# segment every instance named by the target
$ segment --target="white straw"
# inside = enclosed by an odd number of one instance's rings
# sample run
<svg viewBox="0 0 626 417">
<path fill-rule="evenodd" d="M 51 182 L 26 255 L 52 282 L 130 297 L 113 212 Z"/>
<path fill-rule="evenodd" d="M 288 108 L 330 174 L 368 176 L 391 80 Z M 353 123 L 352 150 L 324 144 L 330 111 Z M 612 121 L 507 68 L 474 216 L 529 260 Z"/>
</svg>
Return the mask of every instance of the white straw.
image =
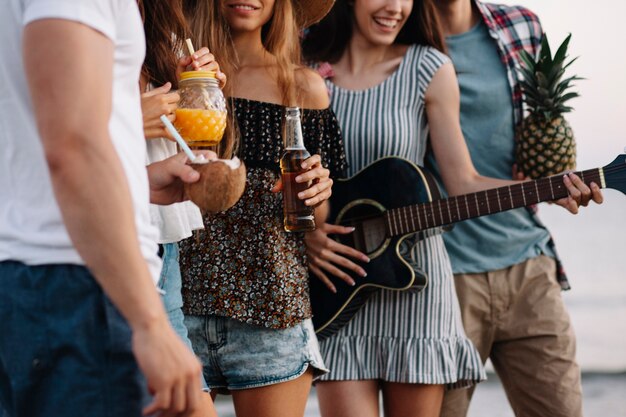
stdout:
<svg viewBox="0 0 626 417">
<path fill-rule="evenodd" d="M 186 45 L 188 49 L 189 55 L 192 56 L 195 52 L 191 39 L 187 38 L 185 41 Z"/>
<path fill-rule="evenodd" d="M 171 134 L 180 146 L 181 148 L 187 155 L 192 163 L 196 158 L 196 156 L 189 147 L 169 120 L 165 115 L 161 115 L 160 119 Z"/>
</svg>

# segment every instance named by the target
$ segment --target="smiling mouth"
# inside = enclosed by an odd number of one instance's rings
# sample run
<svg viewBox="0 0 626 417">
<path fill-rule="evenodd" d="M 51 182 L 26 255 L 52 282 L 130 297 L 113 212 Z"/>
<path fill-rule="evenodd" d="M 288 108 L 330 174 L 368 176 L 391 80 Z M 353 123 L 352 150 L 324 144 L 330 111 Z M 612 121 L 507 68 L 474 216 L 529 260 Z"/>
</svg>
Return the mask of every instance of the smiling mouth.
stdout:
<svg viewBox="0 0 626 417">
<path fill-rule="evenodd" d="M 232 4 L 227 7 L 237 10 L 247 11 L 251 11 L 258 10 L 258 7 L 256 7 L 246 4 Z"/>
<path fill-rule="evenodd" d="M 374 17 L 373 19 L 377 24 L 382 26 L 386 28 L 392 29 L 396 27 L 398 23 L 398 20 L 378 17 Z"/>
</svg>

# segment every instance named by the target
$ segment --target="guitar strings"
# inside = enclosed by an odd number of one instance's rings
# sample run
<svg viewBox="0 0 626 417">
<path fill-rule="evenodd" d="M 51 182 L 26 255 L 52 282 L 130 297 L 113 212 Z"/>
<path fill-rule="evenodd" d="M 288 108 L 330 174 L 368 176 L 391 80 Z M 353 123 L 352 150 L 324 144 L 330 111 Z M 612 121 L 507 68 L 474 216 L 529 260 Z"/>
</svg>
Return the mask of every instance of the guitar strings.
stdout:
<svg viewBox="0 0 626 417">
<path fill-rule="evenodd" d="M 478 192 L 460 196 L 455 196 L 445 199 L 387 210 L 390 216 L 397 217 L 397 223 L 405 223 L 408 217 L 414 224 L 416 219 L 421 226 L 422 217 L 426 225 L 418 230 L 424 230 L 466 219 L 526 206 L 549 200 L 540 198 L 543 193 L 549 191 L 554 200 L 566 197 L 568 193 L 562 182 L 554 184 L 562 176 L 555 176 L 536 180 L 534 189 L 525 191 L 522 184 L 529 184 L 530 182 L 521 183 Z M 599 182 L 599 168 L 574 173 L 579 176 L 595 177 L 585 182 Z M 611 174 L 624 170 L 625 164 L 603 168 L 604 174 Z M 496 196 L 490 197 L 488 193 L 497 190 L 503 191 L 508 189 L 509 198 L 508 204 L 497 192 Z M 538 199 L 533 203 L 517 205 L 512 203 L 520 203 L 526 199 Z M 480 192 L 488 197 L 478 201 Z M 489 210 L 492 205 L 500 209 L 495 211 Z M 444 222 L 444 214 L 450 220 L 449 222 Z M 453 211 L 457 214 L 458 220 L 454 219 Z M 507 208 L 502 210 L 502 201 Z M 555 189 L 563 193 L 554 193 Z M 453 203 L 457 207 L 450 207 Z M 528 191 L 534 191 L 530 195 Z M 487 212 L 482 212 L 486 208 Z"/>
<path fill-rule="evenodd" d="M 516 208 L 524 207 L 526 205 L 512 205 L 512 200 L 528 198 L 537 198 L 542 194 L 549 191 L 554 196 L 554 189 L 566 191 L 562 197 L 555 196 L 556 199 L 567 197 L 568 193 L 562 182 L 554 184 L 554 180 L 562 179 L 562 175 L 538 179 L 534 181 L 536 185 L 532 191 L 539 191 L 530 195 L 525 192 L 522 185 L 532 183 L 526 182 L 477 192 L 460 196 L 455 196 L 443 199 L 396 208 L 389 209 L 379 214 L 383 215 L 397 216 L 400 223 L 406 222 L 401 216 L 407 217 L 415 223 L 416 219 L 420 225 L 423 218 L 427 224 L 438 218 L 444 220 L 441 214 L 448 214 L 449 223 L 436 222 L 432 225 L 428 225 L 416 231 L 429 229 L 469 218 L 463 216 L 470 211 L 477 216 L 505 211 Z M 480 206 L 478 211 L 474 212 L 480 192 L 486 195 L 487 199 L 482 199 L 477 203 L 486 202 L 482 207 L 502 207 L 503 198 L 496 196 L 490 197 L 489 194 L 496 190 L 504 190 L 508 189 L 510 197 L 508 204 L 511 208 L 483 213 Z M 626 164 L 607 167 L 603 168 L 604 176 L 626 170 Z M 370 215 L 358 217 L 353 217 L 347 222 L 342 222 L 341 225 L 350 225 L 375 218 Z M 573 173 L 585 177 L 592 176 L 599 181 L 599 168 Z M 458 220 L 453 220 L 452 212 L 456 212 Z M 531 203 L 527 205 L 537 204 L 548 199 L 540 200 L 535 203 Z M 444 210 L 448 213 L 436 213 Z M 384 222 L 380 227 L 386 228 Z M 459 207 L 449 207 L 454 204 Z M 437 203 L 441 207 L 436 207 Z"/>
</svg>

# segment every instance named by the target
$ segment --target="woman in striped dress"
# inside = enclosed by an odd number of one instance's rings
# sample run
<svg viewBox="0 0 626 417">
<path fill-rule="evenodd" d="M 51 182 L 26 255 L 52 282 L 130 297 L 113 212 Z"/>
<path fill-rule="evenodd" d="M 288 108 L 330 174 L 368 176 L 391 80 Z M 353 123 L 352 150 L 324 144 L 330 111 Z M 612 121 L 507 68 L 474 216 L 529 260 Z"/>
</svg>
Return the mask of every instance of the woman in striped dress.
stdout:
<svg viewBox="0 0 626 417">
<path fill-rule="evenodd" d="M 326 62 L 317 68 L 326 74 L 333 108 L 342 127 L 351 176 L 381 157 L 398 156 L 422 166 L 429 145 L 441 169 L 444 184 L 449 194 L 456 195 L 512 184 L 508 181 L 482 177 L 474 169 L 459 126 L 459 92 L 454 69 L 446 56 L 432 1 L 339 0 L 329 15 L 309 32 L 303 46 L 306 58 L 314 62 Z M 404 256 L 418 273 L 426 273 L 429 284 L 422 292 L 381 290 L 373 295 L 347 325 L 332 336 L 320 341 L 325 362 L 332 371 L 316 385 L 323 417 L 376 417 L 379 412 L 379 393 L 381 389 L 385 416 L 439 416 L 444 387 L 457 388 L 470 386 L 485 378 L 479 355 L 463 331 L 449 260 L 440 234 L 409 244 L 407 239 L 401 248 Z M 347 228 L 327 224 L 307 236 L 311 271 L 333 291 L 331 275 L 350 282 L 351 278 L 334 266 L 347 266 L 363 276 L 364 271 L 349 259 L 367 260 L 365 255 L 331 240 L 327 235 L 331 233 L 350 233 Z"/>
</svg>

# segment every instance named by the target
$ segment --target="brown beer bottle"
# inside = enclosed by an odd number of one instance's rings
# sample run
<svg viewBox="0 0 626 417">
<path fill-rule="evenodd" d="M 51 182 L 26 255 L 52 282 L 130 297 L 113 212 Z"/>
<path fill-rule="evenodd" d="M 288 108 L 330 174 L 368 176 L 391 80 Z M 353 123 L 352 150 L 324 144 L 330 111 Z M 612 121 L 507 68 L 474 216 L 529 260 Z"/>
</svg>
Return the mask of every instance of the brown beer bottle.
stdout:
<svg viewBox="0 0 626 417">
<path fill-rule="evenodd" d="M 294 179 L 304 171 L 301 166 L 302 162 L 311 156 L 304 146 L 301 125 L 299 108 L 295 107 L 287 107 L 286 114 L 284 141 L 284 153 L 280 160 L 281 174 L 283 185 L 283 195 L 284 229 L 288 232 L 300 232 L 311 231 L 315 229 L 314 216 L 314 208 L 304 205 L 304 200 L 298 199 L 298 193 L 302 192 L 310 187 L 310 182 L 298 183 Z"/>
</svg>

